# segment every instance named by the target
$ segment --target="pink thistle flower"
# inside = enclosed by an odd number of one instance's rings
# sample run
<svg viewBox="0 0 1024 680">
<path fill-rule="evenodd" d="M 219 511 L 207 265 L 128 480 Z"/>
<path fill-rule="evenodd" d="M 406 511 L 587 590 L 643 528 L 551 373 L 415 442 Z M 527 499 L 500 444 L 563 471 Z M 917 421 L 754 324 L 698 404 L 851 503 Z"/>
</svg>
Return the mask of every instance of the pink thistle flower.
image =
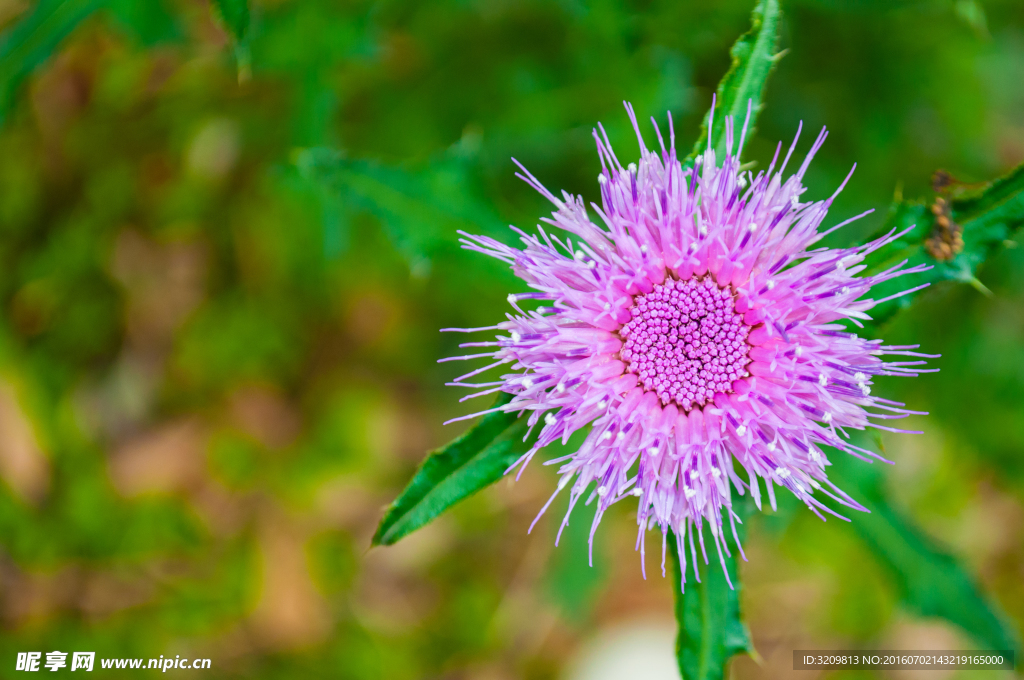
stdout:
<svg viewBox="0 0 1024 680">
<path fill-rule="evenodd" d="M 923 362 L 913 346 L 886 346 L 848 332 L 843 320 L 861 327 L 869 309 L 884 301 L 864 297 L 875 284 L 928 267 L 899 265 L 875 275 L 858 277 L 866 255 L 903 235 L 894 232 L 864 245 L 843 249 L 812 248 L 826 234 L 868 213 L 818 232 L 830 206 L 854 171 L 827 201 L 802 202 L 802 177 L 827 135 L 824 128 L 796 173 L 783 180 L 796 140 L 776 171 L 781 143 L 768 169 L 755 175 L 741 169 L 739 159 L 747 129 L 745 123 L 734 155 L 732 120 L 726 120 L 727 148 L 720 165 L 712 149 L 686 168 L 677 160 L 671 118 L 668 148 L 653 120 L 661 151 L 646 148 L 631 106 L 626 104 L 642 153 L 638 164 L 620 165 L 602 128 L 594 133 L 601 164 L 601 205 L 591 204 L 603 226 L 593 222 L 581 196 L 551 194 L 520 164 L 521 177 L 554 204 L 557 210 L 543 222 L 569 233 L 564 238 L 540 228 L 537 237 L 515 229 L 526 247 L 520 251 L 487 237 L 464 234 L 463 246 L 507 262 L 534 292 L 508 295 L 515 312 L 488 330 L 504 331 L 495 341 L 461 345 L 494 348 L 483 354 L 494 362 L 457 379 L 454 385 L 487 388 L 478 395 L 502 391 L 515 397 L 495 410 L 529 412 L 529 427 L 541 426 L 536 443 L 514 466 L 525 466 L 540 449 L 589 425 L 590 431 L 577 451 L 561 459 L 559 488 L 539 513 L 538 520 L 561 490 L 570 487 L 569 513 L 594 482 L 597 505 L 590 540 L 609 505 L 627 497 L 638 497 L 638 548 L 643 556 L 646 531 L 657 525 L 662 533 L 662 573 L 668 530 L 674 531 L 685 574 L 684 538 L 688 535 L 696 573 L 695 533 L 706 562 L 702 520 L 707 520 L 724 569 L 724 516 L 737 537 L 731 492 L 750 493 L 760 509 L 762 479 L 770 504 L 776 508 L 775 486 L 787 489 L 823 519 L 822 511 L 844 518 L 824 504 L 822 496 L 859 511 L 866 509 L 828 480 L 823 444 L 861 458 L 881 456 L 847 442 L 846 429 L 874 428 L 903 432 L 868 420 L 906 417 L 904 405 L 871 394 L 873 379 L 880 375 L 917 375 Z M 515 370 L 490 383 L 470 384 L 465 380 L 506 363 Z M 910 361 L 883 361 L 885 355 L 910 356 Z M 536 300 L 544 306 L 523 309 L 522 302 Z"/>
</svg>

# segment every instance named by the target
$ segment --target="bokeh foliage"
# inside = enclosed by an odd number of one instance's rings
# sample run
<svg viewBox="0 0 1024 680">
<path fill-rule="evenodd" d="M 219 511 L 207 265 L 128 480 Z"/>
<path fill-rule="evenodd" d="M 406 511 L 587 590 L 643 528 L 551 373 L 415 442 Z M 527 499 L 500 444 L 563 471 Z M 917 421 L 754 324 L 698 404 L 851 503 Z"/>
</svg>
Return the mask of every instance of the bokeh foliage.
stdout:
<svg viewBox="0 0 1024 680">
<path fill-rule="evenodd" d="M 511 490 L 502 485 L 464 504 L 410 547 L 366 551 L 381 510 L 411 476 L 424 452 L 453 438 L 438 422 L 468 412 L 443 385 L 457 368 L 434 363 L 457 343 L 437 328 L 493 324 L 516 282 L 500 266 L 458 251 L 454 230 L 464 221 L 504 239 L 506 221 L 528 229 L 547 208 L 512 176 L 512 154 L 550 186 L 595 197 L 597 163 L 588 131 L 601 120 L 622 154 L 633 146 L 620 101 L 630 99 L 642 119 L 671 110 L 680 139 L 695 139 L 715 86 L 729 66 L 729 47 L 749 26 L 750 2 L 348 2 L 265 0 L 240 11 L 238 2 L 44 0 L 0 5 L 6 28 L 0 43 L 0 301 L 0 547 L 2 621 L 0 675 L 20 650 L 82 649 L 106 656 L 210 655 L 217 675 L 276 677 L 554 677 L 586 630 L 632 612 L 672 613 L 668 586 L 653 577 L 662 601 L 636 600 L 622 586 L 639 567 L 615 521 L 629 529 L 628 511 L 610 519 L 591 572 L 571 540 L 549 558 L 552 525 L 527 538 L 524 532 L 552 486 L 539 467 Z M 828 196 L 855 160 L 860 170 L 835 205 L 836 221 L 873 206 L 877 213 L 833 237 L 851 243 L 880 227 L 897 186 L 908 199 L 930 200 L 929 177 L 940 166 L 972 182 L 996 178 L 1024 159 L 1024 10 L 1014 1 L 798 2 L 785 3 L 781 47 L 791 50 L 775 70 L 749 158 L 764 162 L 800 121 L 834 131 L 806 179 L 812 193 Z M 1021 588 L 1024 400 L 1021 252 L 1002 246 L 974 274 L 993 295 L 954 281 L 936 284 L 885 330 L 886 336 L 942 353 L 941 373 L 884 387 L 926 412 L 924 444 L 885 439 L 897 467 L 886 471 L 897 508 L 972 569 L 986 596 L 1020 624 L 1024 616 Z M 900 585 L 840 522 L 819 525 L 784 505 L 777 515 L 752 520 L 760 546 L 744 577 L 754 640 L 868 646 L 891 640 L 922 612 L 901 609 Z M 782 623 L 768 615 L 778 583 L 809 582 L 820 613 L 799 608 Z M 333 148 L 333 171 L 369 178 L 344 192 L 328 191 L 310 176 L 321 146 Z"/>
</svg>

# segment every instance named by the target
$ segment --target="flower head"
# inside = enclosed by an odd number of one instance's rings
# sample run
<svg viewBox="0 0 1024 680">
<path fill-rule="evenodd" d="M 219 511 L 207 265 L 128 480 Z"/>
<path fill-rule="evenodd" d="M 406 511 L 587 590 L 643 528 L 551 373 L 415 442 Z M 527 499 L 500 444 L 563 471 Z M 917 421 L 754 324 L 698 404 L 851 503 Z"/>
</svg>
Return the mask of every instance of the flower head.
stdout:
<svg viewBox="0 0 1024 680">
<path fill-rule="evenodd" d="M 771 506 L 775 508 L 774 486 L 789 490 L 815 513 L 836 513 L 823 502 L 822 496 L 854 509 L 864 508 L 828 480 L 823 444 L 854 455 L 878 456 L 847 441 L 845 429 L 888 428 L 872 420 L 906 416 L 900 404 L 872 394 L 873 379 L 880 375 L 916 375 L 922 354 L 858 337 L 843 322 L 859 323 L 879 301 L 865 297 L 874 284 L 927 267 L 895 268 L 861 277 L 865 256 L 902 235 L 893 233 L 861 246 L 843 249 L 813 248 L 826 232 L 817 231 L 840 188 L 827 201 L 801 201 L 805 170 L 827 135 L 824 129 L 796 173 L 783 179 L 796 139 L 776 171 L 781 143 L 768 169 L 754 175 L 739 166 L 746 124 L 734 155 L 732 122 L 726 121 L 727 150 L 720 162 L 710 149 L 689 168 L 677 160 L 670 118 L 668 148 L 655 124 L 660 149 L 646 148 L 631 107 L 627 106 L 641 148 L 639 164 L 620 165 L 603 130 L 594 133 L 602 168 L 598 178 L 602 204 L 591 206 L 600 223 L 593 221 L 581 196 L 551 194 L 523 166 L 521 177 L 554 204 L 557 211 L 542 221 L 569 234 L 518 232 L 526 248 L 517 250 L 488 237 L 464 235 L 464 246 L 507 262 L 533 292 L 508 295 L 515 312 L 493 328 L 502 332 L 494 343 L 466 343 L 494 347 L 491 365 L 456 380 L 458 384 L 497 365 L 510 364 L 514 371 L 482 386 L 515 395 L 501 410 L 529 413 L 529 426 L 541 426 L 536 443 L 516 464 L 524 466 L 541 448 L 590 425 L 584 444 L 563 460 L 557 492 L 570 487 L 569 512 L 593 483 L 597 510 L 591 535 L 610 504 L 627 497 L 638 497 L 639 549 L 649 528 L 661 528 L 663 553 L 669 528 L 675 533 L 681 558 L 687 533 L 695 561 L 694 532 L 703 550 L 703 520 L 707 520 L 716 548 L 729 554 L 723 531 L 726 519 L 736 535 L 731 492 L 750 493 L 760 509 L 762 479 Z M 911 361 L 885 361 L 884 355 L 910 355 Z"/>
</svg>

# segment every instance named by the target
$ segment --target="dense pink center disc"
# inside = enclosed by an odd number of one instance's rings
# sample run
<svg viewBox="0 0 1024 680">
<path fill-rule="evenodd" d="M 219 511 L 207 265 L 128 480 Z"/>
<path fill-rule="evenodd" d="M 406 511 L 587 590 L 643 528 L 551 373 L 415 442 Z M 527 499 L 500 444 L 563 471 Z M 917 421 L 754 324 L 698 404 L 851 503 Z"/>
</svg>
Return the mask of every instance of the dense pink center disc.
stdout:
<svg viewBox="0 0 1024 680">
<path fill-rule="evenodd" d="M 710 276 L 680 282 L 670 278 L 649 293 L 635 296 L 631 319 L 618 331 L 624 342 L 620 356 L 631 372 L 637 375 L 644 390 L 656 392 L 663 404 L 673 402 L 686 411 L 711 403 L 715 394 L 732 392 L 732 382 L 747 375 L 745 367 L 749 361 L 747 337 L 750 328 L 734 310 L 732 286 L 718 287 Z"/>
</svg>

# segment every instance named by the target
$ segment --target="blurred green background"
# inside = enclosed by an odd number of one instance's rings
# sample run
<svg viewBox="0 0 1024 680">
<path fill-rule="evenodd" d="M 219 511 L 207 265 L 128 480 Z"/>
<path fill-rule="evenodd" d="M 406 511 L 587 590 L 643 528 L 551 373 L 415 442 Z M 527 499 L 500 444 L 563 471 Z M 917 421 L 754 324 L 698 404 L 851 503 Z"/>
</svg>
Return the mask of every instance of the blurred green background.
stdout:
<svg viewBox="0 0 1024 680">
<path fill-rule="evenodd" d="M 510 239 L 507 223 L 530 229 L 550 208 L 514 176 L 513 155 L 551 188 L 598 197 L 591 128 L 601 120 L 624 160 L 637 154 L 621 101 L 631 100 L 642 120 L 672 111 L 681 148 L 688 150 L 737 36 L 749 28 L 750 1 L 392 1 L 260 0 L 239 43 L 207 3 L 191 0 L 72 2 L 0 0 L 0 250 L 0 677 L 12 676 L 17 651 L 96 651 L 99 657 L 209 656 L 208 677 L 311 678 L 597 678 L 615 663 L 596 663 L 601 653 L 671 655 L 672 591 L 650 554 L 645 582 L 634 551 L 635 509 L 622 503 L 599 530 L 594 569 L 585 566 L 586 520 L 575 520 L 560 548 L 552 547 L 557 506 L 529 537 L 525 530 L 553 488 L 551 469 L 532 467 L 516 485 L 504 480 L 394 547 L 367 550 L 376 522 L 425 454 L 464 429 L 439 423 L 470 409 L 446 383 L 462 366 L 434 362 L 457 351 L 441 327 L 490 325 L 507 311 L 506 294 L 524 289 L 500 263 L 458 250 L 457 227 Z M 941 167 L 970 182 L 993 178 L 1024 160 L 1024 5 L 1018 0 L 793 0 L 783 3 L 785 56 L 772 79 L 750 158 L 766 164 L 778 140 L 790 141 L 800 120 L 811 133 L 826 124 L 832 134 L 805 179 L 813 198 L 829 196 L 855 161 L 859 168 L 828 224 L 873 207 L 876 214 L 838 233 L 832 243 L 850 244 L 878 227 L 895 192 L 928 198 L 930 173 Z M 986 596 L 1021 628 L 1024 612 L 1024 253 L 1012 242 L 980 271 L 991 297 L 964 285 L 940 284 L 885 329 L 887 340 L 922 343 L 942 372 L 885 384 L 882 390 L 930 416 L 914 418 L 926 435 L 884 437 L 885 450 L 898 464 L 886 473 L 894 503 L 967 566 Z M 790 678 L 793 648 L 959 649 L 975 645 L 966 631 L 903 609 L 892 577 L 843 521 L 822 522 L 788 501 L 749 530 L 742 600 L 761 659 L 734 662 L 735 678 Z M 316 183 L 301 169 L 302 148 L 332 146 L 361 181 L 339 188 Z"/>
</svg>

